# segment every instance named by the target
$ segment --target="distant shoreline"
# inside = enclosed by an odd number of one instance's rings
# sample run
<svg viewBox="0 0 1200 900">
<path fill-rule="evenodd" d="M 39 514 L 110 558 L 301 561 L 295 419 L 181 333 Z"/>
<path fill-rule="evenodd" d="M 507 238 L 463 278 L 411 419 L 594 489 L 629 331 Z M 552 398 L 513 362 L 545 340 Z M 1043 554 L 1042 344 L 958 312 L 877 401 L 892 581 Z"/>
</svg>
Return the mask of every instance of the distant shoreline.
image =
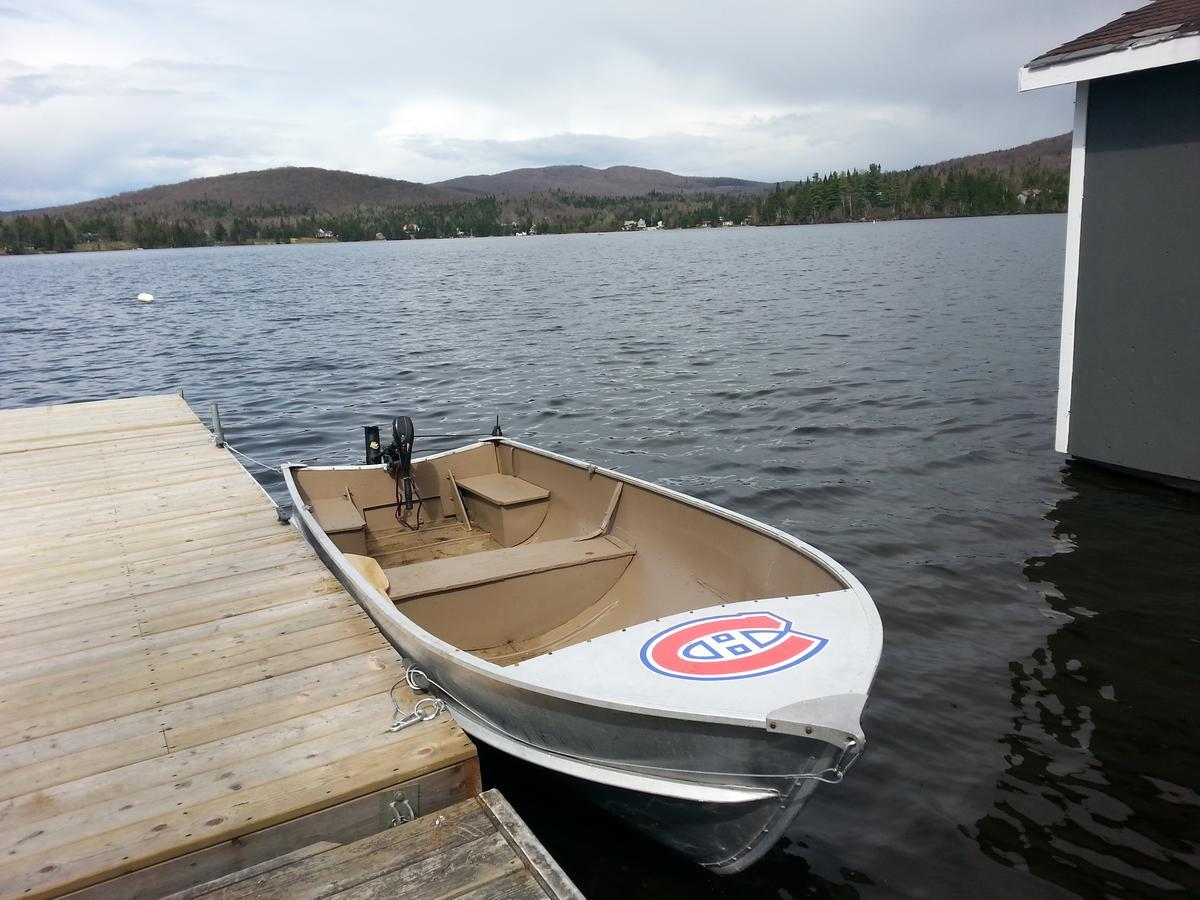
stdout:
<svg viewBox="0 0 1200 900">
<path fill-rule="evenodd" d="M 228 242 L 179 246 L 142 247 L 124 241 L 94 242 L 64 250 L 30 249 L 20 252 L 12 252 L 0 246 L 0 257 L 12 257 L 140 250 L 206 249 L 263 246 L 286 246 L 299 245 L 398 243 L 414 240 L 429 240 L 436 241 L 474 238 L 473 234 L 459 237 L 398 238 L 385 240 L 348 240 L 337 238 L 316 238 L 300 237 L 283 240 L 258 239 L 236 243 Z M 1047 215 L 1064 215 L 1067 211 L 1054 209 L 974 214 L 882 217 L 840 221 L 759 223 L 731 225 L 732 230 L 747 228 L 811 227 L 835 225 L 863 225 L 915 221 L 935 221 L 998 218 L 1016 218 Z M 640 233 L 621 229 L 604 229 L 600 230 L 521 235 L 482 235 L 478 237 L 537 237 Z M 695 226 L 674 228 L 649 228 L 640 230 L 645 232 L 724 231 L 721 226 Z"/>
<path fill-rule="evenodd" d="M 817 224 L 1063 212 L 1067 203 L 1070 156 L 1069 133 L 1016 147 L 906 169 L 888 170 L 876 163 L 771 184 L 740 179 L 694 177 L 635 167 L 546 166 L 429 185 L 312 167 L 285 167 L 199 178 L 56 207 L 0 213 L 0 247 L 11 253 L 198 246 L 534 235 L 752 225 Z"/>
</svg>

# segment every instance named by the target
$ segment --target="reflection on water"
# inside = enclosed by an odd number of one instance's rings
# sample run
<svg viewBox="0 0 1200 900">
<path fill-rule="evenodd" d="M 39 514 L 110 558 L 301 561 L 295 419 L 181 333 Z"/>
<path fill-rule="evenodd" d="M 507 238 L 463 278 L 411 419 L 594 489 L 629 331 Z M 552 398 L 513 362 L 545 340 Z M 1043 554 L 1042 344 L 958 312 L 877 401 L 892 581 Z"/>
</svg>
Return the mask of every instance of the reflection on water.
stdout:
<svg viewBox="0 0 1200 900">
<path fill-rule="evenodd" d="M 220 400 L 228 440 L 256 458 L 359 462 L 362 425 L 410 413 L 419 433 L 488 430 L 497 412 L 510 436 L 683 490 L 798 534 L 848 566 L 872 592 L 886 629 L 883 659 L 864 720 L 867 752 L 842 785 L 821 787 L 775 851 L 745 874 L 717 879 L 632 834 L 541 774 L 485 753 L 484 781 L 499 785 L 590 897 L 1042 897 L 1138 894 L 1196 885 L 1197 757 L 1199 500 L 1103 473 L 1069 469 L 1052 449 L 1064 226 L 1060 215 L 965 220 L 590 236 L 257 247 L 0 258 L 0 407 L 185 389 L 196 410 Z M 149 306 L 133 301 L 145 289 L 160 299 Z M 278 477 L 262 476 L 282 500 Z"/>
<path fill-rule="evenodd" d="M 1010 664 L 1014 720 L 1005 738 L 1008 768 L 998 782 L 995 808 L 976 823 L 972 831 L 988 855 L 1089 896 L 1170 891 L 1200 892 L 1200 796 L 1197 792 L 1197 708 L 1200 692 L 1200 629 L 1197 624 L 1200 595 L 1200 498 L 1077 465 L 1064 476 L 1068 493 L 1048 515 L 1062 549 L 1027 561 L 1025 576 L 1041 586 L 1062 623 L 1041 646 Z"/>
</svg>

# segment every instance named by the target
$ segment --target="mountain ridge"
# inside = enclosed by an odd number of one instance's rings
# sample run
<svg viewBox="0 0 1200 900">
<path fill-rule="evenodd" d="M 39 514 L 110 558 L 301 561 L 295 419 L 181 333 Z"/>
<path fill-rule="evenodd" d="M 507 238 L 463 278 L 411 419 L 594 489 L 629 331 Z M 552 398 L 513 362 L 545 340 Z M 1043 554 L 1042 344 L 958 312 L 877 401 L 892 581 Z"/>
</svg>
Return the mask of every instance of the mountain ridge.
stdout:
<svg viewBox="0 0 1200 900">
<path fill-rule="evenodd" d="M 528 194 L 556 193 L 605 198 L 644 196 L 655 193 L 753 196 L 768 193 L 775 185 L 742 178 L 680 175 L 663 170 L 623 165 L 599 168 L 579 164 L 521 168 L 488 175 L 468 175 L 429 184 L 379 176 L 307 166 L 288 166 L 202 177 L 164 185 L 155 185 L 69 204 L 22 210 L 0 211 L 0 217 L 43 215 L 60 216 L 75 220 L 127 210 L 139 214 L 173 216 L 209 212 L 228 205 L 227 215 L 237 214 L 239 208 L 277 207 L 284 214 L 340 214 L 356 208 L 406 207 L 471 201 L 485 196 L 510 197 Z M 1002 149 L 912 167 L 912 171 L 943 172 L 951 168 L 996 169 L 1027 165 L 1034 159 L 1052 171 L 1069 166 L 1070 133 Z"/>
<path fill-rule="evenodd" d="M 951 168 L 960 168 L 970 171 L 1010 169 L 1035 163 L 1050 171 L 1061 171 L 1069 169 L 1072 137 L 1071 131 L 1009 148 L 989 151 L 917 166 L 913 170 L 932 171 L 944 171 Z"/>
<path fill-rule="evenodd" d="M 199 178 L 41 210 L 0 213 L 0 254 L 56 251 L 301 242 L 327 240 L 351 241 L 634 230 L 660 223 L 668 229 L 748 224 L 771 225 L 1064 211 L 1066 205 L 1071 135 L 1061 135 L 1023 145 L 901 170 L 883 170 L 877 164 L 771 185 L 746 179 L 683 176 L 661 170 L 619 165 L 602 169 L 578 165 L 519 169 L 488 176 L 472 176 L 431 184 L 311 167 L 286 167 Z"/>
<path fill-rule="evenodd" d="M 26 210 L 0 212 L 2 216 L 23 215 L 83 215 L 138 205 L 161 215 L 177 212 L 172 208 L 189 204 L 222 203 L 245 206 L 282 205 L 308 209 L 314 206 L 334 213 L 358 206 L 410 205 L 414 203 L 447 202 L 471 199 L 468 193 L 405 180 L 316 167 L 286 166 L 186 179 L 181 182 L 146 187 L 64 205 Z"/>
<path fill-rule="evenodd" d="M 624 165 L 599 168 L 581 165 L 556 165 L 541 167 L 527 167 L 489 175 L 470 175 L 433 183 L 434 186 L 494 196 L 552 191 L 602 197 L 646 195 L 652 193 L 761 193 L 771 189 L 770 183 L 730 177 L 684 176 L 663 170 Z"/>
</svg>

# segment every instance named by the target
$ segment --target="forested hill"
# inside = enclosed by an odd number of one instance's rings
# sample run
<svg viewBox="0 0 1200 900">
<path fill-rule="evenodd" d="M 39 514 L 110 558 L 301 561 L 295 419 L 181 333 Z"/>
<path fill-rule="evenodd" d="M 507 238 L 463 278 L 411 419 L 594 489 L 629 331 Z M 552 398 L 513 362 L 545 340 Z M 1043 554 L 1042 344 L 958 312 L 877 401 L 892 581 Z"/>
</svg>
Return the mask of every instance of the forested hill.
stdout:
<svg viewBox="0 0 1200 900">
<path fill-rule="evenodd" d="M 246 210 L 274 210 L 284 215 L 325 213 L 338 214 L 360 207 L 412 206 L 429 203 L 443 203 L 470 199 L 469 195 L 451 189 L 394 179 L 312 167 L 282 167 L 277 168 L 192 179 L 174 184 L 151 187 L 107 197 L 49 209 L 26 211 L 25 215 L 60 215 L 76 220 L 115 214 L 136 217 L 156 216 L 177 219 L 197 215 L 221 218 Z"/>
<path fill-rule="evenodd" d="M 546 192 L 561 192 L 598 197 L 627 197 L 666 193 L 761 194 L 773 187 L 767 183 L 735 178 L 681 176 L 669 172 L 630 166 L 615 166 L 604 169 L 576 165 L 518 169 L 498 174 L 466 176 L 440 182 L 436 186 L 480 194 L 499 195 Z"/>
<path fill-rule="evenodd" d="M 895 171 L 883 171 L 878 165 L 823 175 L 816 173 L 802 181 L 779 186 L 755 207 L 756 224 L 792 224 L 904 218 L 946 217 L 1036 212 L 1061 212 L 1066 210 L 1069 173 L 1070 133 L 1011 148 Z"/>
<path fill-rule="evenodd" d="M 918 171 L 944 172 L 956 168 L 971 171 L 992 171 L 1011 175 L 1030 168 L 1059 172 L 1068 171 L 1070 163 L 1071 134 L 1070 132 L 1007 149 L 987 152 L 917 167 Z"/>
<path fill-rule="evenodd" d="M 735 178 L 694 178 L 632 167 L 558 166 L 463 178 L 432 185 L 312 168 L 283 168 L 197 179 L 51 209 L 0 214 L 0 254 L 133 247 L 175 247 L 312 240 L 358 240 L 530 234 L 617 230 L 640 222 L 682 228 L 731 223 L 764 225 L 1064 211 L 1066 206 L 1070 137 L 1062 135 L 1018 147 L 889 172 L 878 166 L 830 172 L 772 186 Z"/>
</svg>

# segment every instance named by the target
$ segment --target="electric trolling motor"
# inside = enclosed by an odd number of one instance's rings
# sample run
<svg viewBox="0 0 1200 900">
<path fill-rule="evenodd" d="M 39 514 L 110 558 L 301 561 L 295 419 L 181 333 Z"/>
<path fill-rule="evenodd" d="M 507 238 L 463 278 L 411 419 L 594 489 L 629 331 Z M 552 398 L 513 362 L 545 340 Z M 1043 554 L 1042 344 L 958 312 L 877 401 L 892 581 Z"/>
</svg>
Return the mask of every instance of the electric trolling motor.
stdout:
<svg viewBox="0 0 1200 900">
<path fill-rule="evenodd" d="M 385 448 L 380 445 L 380 430 L 378 426 L 364 426 L 366 461 L 368 465 L 384 464 L 389 475 L 402 482 L 404 508 L 410 511 L 413 507 L 413 492 L 411 462 L 415 436 L 415 431 L 411 417 L 399 416 L 392 420 L 391 427 L 392 443 Z"/>
<path fill-rule="evenodd" d="M 392 443 L 385 447 L 381 443 L 379 426 L 364 426 L 365 461 L 368 466 L 384 465 L 387 472 L 396 482 L 397 517 L 401 523 L 415 529 L 420 527 L 422 498 L 415 488 L 412 473 L 412 454 L 415 441 L 415 428 L 409 416 L 397 416 L 391 422 Z M 408 512 L 414 508 L 414 495 L 417 503 L 416 526 L 408 524 Z M 498 415 L 491 433 L 491 437 L 503 437 Z M 472 438 L 478 435 L 451 435 L 441 434 L 432 437 L 451 438 Z"/>
</svg>

